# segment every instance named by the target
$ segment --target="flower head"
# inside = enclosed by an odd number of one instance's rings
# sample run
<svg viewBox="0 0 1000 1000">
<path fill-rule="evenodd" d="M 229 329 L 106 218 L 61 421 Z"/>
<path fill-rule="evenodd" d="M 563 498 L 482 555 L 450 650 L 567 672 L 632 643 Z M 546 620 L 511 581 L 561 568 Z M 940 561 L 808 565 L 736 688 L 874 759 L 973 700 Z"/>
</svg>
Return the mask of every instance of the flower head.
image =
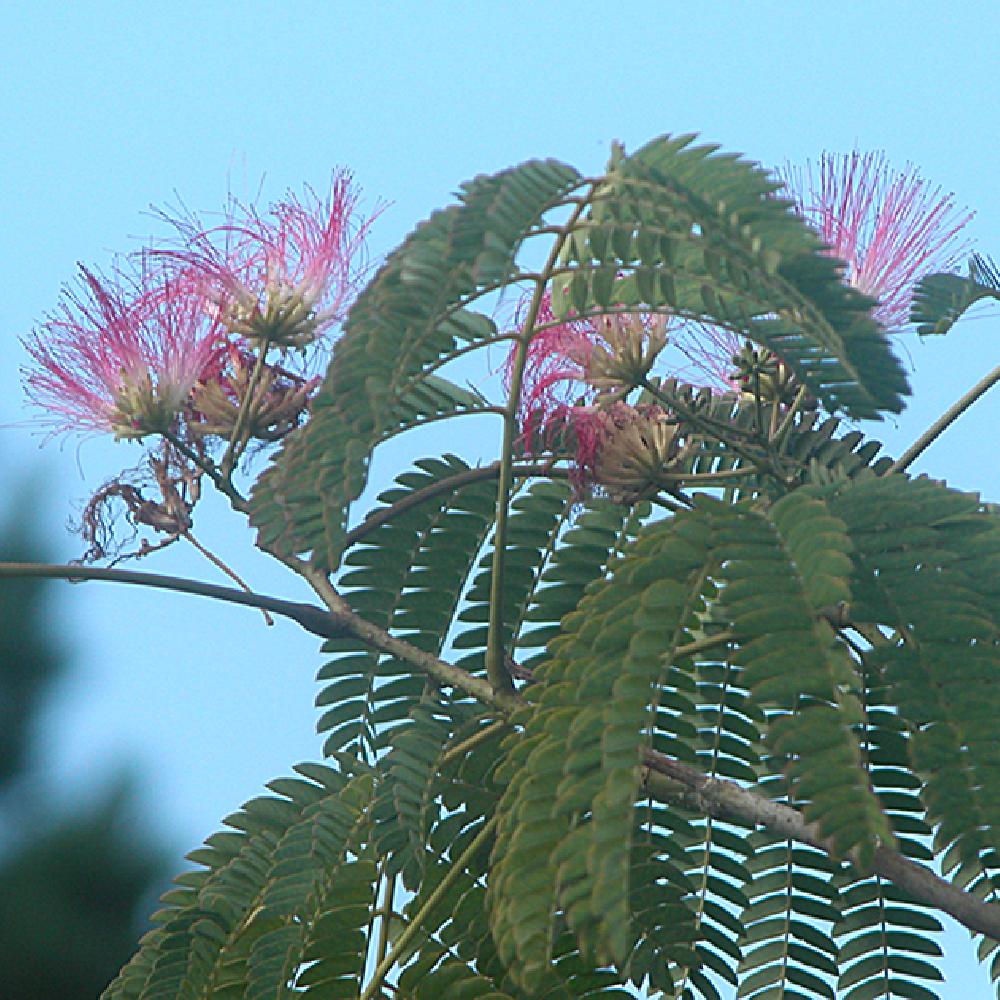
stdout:
<svg viewBox="0 0 1000 1000">
<path fill-rule="evenodd" d="M 34 364 L 24 371 L 28 396 L 50 414 L 45 421 L 58 430 L 112 431 L 117 438 L 137 438 L 171 428 L 197 382 L 213 377 L 223 362 L 223 329 L 183 289 L 170 283 L 155 284 L 144 274 L 132 288 L 121 277 L 105 280 L 82 268 L 81 291 L 67 291 L 60 311 L 24 342 Z"/>
<path fill-rule="evenodd" d="M 358 198 L 347 173 L 338 173 L 325 200 L 307 189 L 301 198 L 291 194 L 262 214 L 254 207 L 231 201 L 226 222 L 214 228 L 202 229 L 197 219 L 174 220 L 184 240 L 184 247 L 155 252 L 178 263 L 183 280 L 193 283 L 211 301 L 232 332 L 250 340 L 300 349 L 315 341 L 327 328 L 343 319 L 361 277 L 358 259 L 371 218 L 356 226 L 353 218 Z"/>
<path fill-rule="evenodd" d="M 594 405 L 565 406 L 551 419 L 551 433 L 558 429 L 575 453 L 571 479 L 581 494 L 596 487 L 617 502 L 632 502 L 647 498 L 672 485 L 677 462 L 687 453 L 679 423 L 657 404 L 632 405 L 620 400 Z"/>
<path fill-rule="evenodd" d="M 622 397 L 648 373 L 656 356 L 666 343 L 666 318 L 652 314 L 615 313 L 585 318 L 556 319 L 549 292 L 541 300 L 535 321 L 536 332 L 526 348 L 519 413 L 523 441 L 528 449 L 553 426 L 558 426 L 567 407 L 593 402 L 598 395 Z M 518 351 L 516 345 L 508 357 L 505 374 L 508 388 Z"/>
<path fill-rule="evenodd" d="M 243 346 L 229 344 L 227 364 L 210 378 L 199 382 L 192 391 L 188 428 L 193 437 L 201 439 L 208 437 L 231 438 L 241 419 L 241 411 L 245 410 L 245 430 L 249 437 L 267 443 L 278 441 L 298 425 L 321 381 L 320 377 L 304 378 L 270 363 L 261 365 L 256 382 L 252 374 L 255 367 L 254 355 Z"/>
<path fill-rule="evenodd" d="M 852 287 L 878 301 L 872 316 L 890 331 L 898 331 L 907 324 L 915 286 L 930 272 L 952 268 L 965 247 L 958 235 L 972 215 L 957 211 L 953 197 L 929 186 L 912 167 L 898 172 L 888 166 L 882 153 L 853 153 L 840 156 L 824 154 L 815 173 L 808 165 L 804 170 L 786 169 L 783 177 L 802 217 L 815 229 L 828 248 L 827 253 L 845 262 L 844 278 Z M 744 388 L 738 359 L 745 350 L 743 338 L 735 331 L 706 323 L 688 322 L 674 332 L 673 343 L 710 386 L 725 391 Z"/>
<path fill-rule="evenodd" d="M 915 285 L 929 272 L 953 268 L 963 248 L 957 236 L 972 216 L 956 209 L 953 196 L 929 185 L 913 167 L 898 172 L 888 166 L 882 153 L 854 153 L 839 156 L 824 153 L 815 176 L 810 166 L 804 171 L 787 171 L 786 181 L 805 220 L 815 227 L 832 255 L 846 263 L 845 278 L 854 288 L 878 300 L 873 317 L 890 330 L 906 326 Z"/>
<path fill-rule="evenodd" d="M 659 406 L 646 404 L 634 406 L 619 402 L 599 414 L 600 428 L 595 437 L 592 460 L 587 471 L 593 482 L 598 485 L 615 501 L 629 503 L 655 496 L 660 490 L 673 485 L 676 466 L 686 451 L 681 445 L 681 426 Z"/>
</svg>

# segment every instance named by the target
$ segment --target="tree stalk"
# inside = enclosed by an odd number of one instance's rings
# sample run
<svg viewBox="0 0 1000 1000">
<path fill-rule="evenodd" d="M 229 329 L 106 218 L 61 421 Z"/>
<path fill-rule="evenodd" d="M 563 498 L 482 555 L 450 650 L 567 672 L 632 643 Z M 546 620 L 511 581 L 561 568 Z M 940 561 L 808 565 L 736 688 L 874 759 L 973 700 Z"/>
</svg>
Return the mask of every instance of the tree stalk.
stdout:
<svg viewBox="0 0 1000 1000">
<path fill-rule="evenodd" d="M 459 876 L 463 874 L 466 866 L 494 832 L 496 821 L 495 817 L 488 820 L 482 829 L 458 859 L 453 862 L 448 872 L 407 926 L 396 941 L 392 949 L 379 964 L 370 980 L 361 994 L 359 1000 L 372 1000 L 388 974 L 396 963 L 398 957 L 405 953 L 412 940 L 420 930 L 424 919 L 445 895 Z"/>
<path fill-rule="evenodd" d="M 1000 365 L 985 376 L 938 418 L 891 466 L 887 474 L 905 471 L 914 460 L 928 447 L 953 423 L 982 396 L 991 388 L 1000 381 Z"/>
<path fill-rule="evenodd" d="M 546 277 L 557 262 L 565 241 L 590 202 L 586 196 L 575 208 L 554 242 L 536 285 L 523 325 L 528 334 L 519 337 L 511 372 L 510 387 L 505 415 L 494 528 L 494 547 L 490 591 L 490 611 L 487 634 L 486 665 L 487 677 L 494 690 L 501 696 L 514 695 L 513 681 L 506 666 L 503 632 L 504 628 L 506 541 L 511 488 L 513 480 L 513 457 L 518 428 L 518 414 L 524 373 L 531 332 L 541 306 L 546 286 Z"/>
<path fill-rule="evenodd" d="M 730 780 L 710 778 L 695 767 L 671 759 L 648 749 L 643 756 L 646 769 L 645 785 L 650 794 L 658 800 L 679 805 L 703 815 L 763 827 L 779 836 L 808 844 L 830 854 L 831 847 L 797 809 L 770 800 Z M 947 913 L 970 930 L 1000 941 L 1000 904 L 985 903 L 934 873 L 928 868 L 906 858 L 891 847 L 882 845 L 875 848 L 870 864 L 871 872 L 889 880 L 921 903 Z"/>
</svg>

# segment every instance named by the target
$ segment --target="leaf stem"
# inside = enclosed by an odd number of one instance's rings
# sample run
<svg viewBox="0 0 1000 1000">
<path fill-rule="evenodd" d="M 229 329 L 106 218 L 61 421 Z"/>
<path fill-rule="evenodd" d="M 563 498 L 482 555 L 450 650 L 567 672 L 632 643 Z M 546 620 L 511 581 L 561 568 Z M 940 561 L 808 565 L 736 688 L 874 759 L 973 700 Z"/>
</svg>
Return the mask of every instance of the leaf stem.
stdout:
<svg viewBox="0 0 1000 1000">
<path fill-rule="evenodd" d="M 493 834 L 496 826 L 496 818 L 494 817 L 487 822 L 459 858 L 453 862 L 449 870 L 397 939 L 391 951 L 384 957 L 375 970 L 370 981 L 360 995 L 359 1000 L 371 1000 L 376 994 L 385 978 L 420 930 L 424 919 L 444 897 L 475 855 Z"/>
<path fill-rule="evenodd" d="M 499 719 L 492 722 L 478 730 L 469 737 L 452 746 L 443 753 L 439 760 L 439 764 L 442 768 L 452 761 L 467 754 L 482 744 L 496 737 L 496 735 L 508 728 L 505 719 Z"/>
<path fill-rule="evenodd" d="M 390 926 L 393 910 L 395 891 L 396 875 L 388 875 L 385 879 L 385 887 L 382 907 L 383 911 L 379 931 L 376 956 L 376 962 L 380 965 L 385 961 L 388 953 L 390 936 Z"/>
<path fill-rule="evenodd" d="M 808 390 L 805 386 L 801 386 L 788 410 L 784 416 L 781 423 L 775 431 L 770 437 L 770 442 L 772 446 L 778 448 L 791 427 L 795 415 L 808 395 Z"/>
<path fill-rule="evenodd" d="M 222 560 L 196 539 L 192 532 L 188 531 L 181 532 L 181 537 L 188 541 L 192 546 L 222 572 L 235 582 L 240 589 L 249 594 L 253 592 L 246 582 L 230 567 Z M 273 626 L 274 621 L 267 609 L 261 608 L 265 623 L 269 626 Z"/>
<path fill-rule="evenodd" d="M 414 508 L 442 494 L 450 494 L 464 486 L 474 482 L 497 478 L 500 471 L 500 461 L 488 465 L 467 469 L 416 490 L 390 506 L 374 511 L 360 525 L 346 533 L 344 550 L 363 539 L 381 525 Z M 513 471 L 514 478 L 551 477 L 567 478 L 569 470 L 554 467 L 551 463 L 514 466 Z"/>
<path fill-rule="evenodd" d="M 250 511 L 246 500 L 229 479 L 223 476 L 213 462 L 202 457 L 173 432 L 164 431 L 161 436 L 180 453 L 205 474 L 219 491 L 228 498 L 233 509 L 245 514 Z"/>
<path fill-rule="evenodd" d="M 497 495 L 493 542 L 494 546 L 490 590 L 490 611 L 487 634 L 486 669 L 489 682 L 499 695 L 512 695 L 514 690 L 511 677 L 505 663 L 504 628 L 506 543 L 510 495 L 513 478 L 513 452 L 518 430 L 518 414 L 523 378 L 532 331 L 544 297 L 547 275 L 557 262 L 565 241 L 590 202 L 593 187 L 588 196 L 582 198 L 555 239 L 534 291 L 523 325 L 526 334 L 518 338 L 515 356 L 511 371 L 510 387 L 504 420 L 504 428 Z"/>
<path fill-rule="evenodd" d="M 246 446 L 247 428 L 251 408 L 264 371 L 267 352 L 271 343 L 265 338 L 260 345 L 252 373 L 246 387 L 232 432 L 220 465 L 220 472 L 225 481 L 230 482 L 234 466 Z"/>
<path fill-rule="evenodd" d="M 948 409 L 895 461 L 886 474 L 902 472 L 939 436 L 982 396 L 1000 381 L 1000 365 L 985 376 Z"/>
</svg>

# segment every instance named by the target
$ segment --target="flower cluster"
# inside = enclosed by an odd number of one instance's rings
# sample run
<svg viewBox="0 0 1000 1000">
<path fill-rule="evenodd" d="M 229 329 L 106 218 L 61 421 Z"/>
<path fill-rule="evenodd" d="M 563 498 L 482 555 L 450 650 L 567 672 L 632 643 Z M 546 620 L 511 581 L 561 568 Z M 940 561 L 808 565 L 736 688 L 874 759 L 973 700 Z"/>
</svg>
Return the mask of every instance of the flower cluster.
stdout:
<svg viewBox="0 0 1000 1000">
<path fill-rule="evenodd" d="M 639 496 L 655 490 L 657 470 L 677 457 L 676 427 L 658 407 L 634 407 L 624 400 L 644 380 L 667 341 L 667 320 L 663 315 L 622 311 L 589 318 L 557 319 L 548 292 L 540 301 L 533 326 L 536 332 L 525 348 L 519 412 L 522 447 L 529 452 L 567 438 L 576 455 L 574 478 L 579 489 L 599 483 L 616 497 Z M 509 388 L 518 354 L 516 347 L 507 359 L 506 378 Z M 642 457 L 644 449 L 649 452 L 649 462 Z"/>
<path fill-rule="evenodd" d="M 59 312 L 24 342 L 33 363 L 24 371 L 28 396 L 46 412 L 43 421 L 58 431 L 105 431 L 119 438 L 140 438 L 152 434 L 171 434 L 183 438 L 228 437 L 249 386 L 253 360 L 273 348 L 284 354 L 316 344 L 344 315 L 358 284 L 360 251 L 370 219 L 358 225 L 354 220 L 357 196 L 346 174 L 338 174 L 325 201 L 309 191 L 303 199 L 290 195 L 264 213 L 233 201 L 222 224 L 203 229 L 193 217 L 176 221 L 180 242 L 144 251 L 134 274 L 121 269 L 108 278 L 83 269 L 80 291 L 67 291 Z M 294 427 L 316 382 L 264 363 L 255 377 L 249 415 L 254 437 L 270 442 Z"/>
<path fill-rule="evenodd" d="M 878 301 L 871 315 L 891 333 L 900 332 L 908 323 L 914 291 L 921 279 L 931 273 L 953 269 L 967 247 L 959 234 L 973 216 L 957 209 L 953 196 L 929 185 L 913 167 L 900 171 L 890 168 L 882 154 L 853 152 L 845 155 L 824 154 L 816 167 L 786 168 L 781 176 L 803 219 L 814 228 L 826 246 L 826 253 L 845 264 L 844 279 L 850 286 Z M 708 385 L 722 390 L 741 388 L 735 360 L 744 346 L 737 332 L 701 323 L 690 323 L 677 332 L 674 343 Z"/>
<path fill-rule="evenodd" d="M 325 200 L 308 191 L 302 198 L 290 195 L 264 212 L 232 201 L 222 223 L 207 229 L 194 217 L 173 220 L 180 238 L 146 250 L 119 264 L 109 276 L 83 268 L 79 287 L 67 290 L 58 309 L 23 343 L 31 359 L 23 372 L 28 397 L 44 411 L 40 421 L 56 432 L 105 432 L 119 439 L 161 438 L 138 471 L 106 484 L 88 507 L 82 527 L 94 553 L 107 552 L 97 528 L 109 516 L 105 509 L 111 502 L 124 504 L 129 521 L 175 535 L 188 529 L 193 479 L 208 471 L 225 479 L 253 441 L 263 445 L 279 440 L 301 422 L 320 379 L 295 372 L 308 370 L 308 362 L 297 364 L 310 348 L 322 345 L 351 303 L 361 277 L 363 241 L 373 218 L 356 222 L 357 195 L 347 174 L 338 173 Z M 160 501 L 149 500 L 142 492 L 143 484 L 158 490 Z M 213 449 L 225 449 L 220 465 L 214 465 Z"/>
<path fill-rule="evenodd" d="M 526 347 L 519 413 L 525 442 L 530 449 L 534 440 L 545 435 L 553 418 L 575 403 L 590 403 L 599 393 L 609 400 L 622 398 L 648 374 L 657 356 L 667 343 L 666 318 L 658 315 L 621 312 L 586 318 L 556 319 L 550 294 L 546 292 L 539 305 L 534 324 L 535 334 Z M 508 356 L 505 375 L 509 387 L 517 350 Z"/>
<path fill-rule="evenodd" d="M 928 185 L 915 170 L 893 171 L 880 154 L 854 153 L 842 156 L 823 155 L 817 170 L 785 171 L 785 182 L 803 219 L 814 228 L 826 246 L 826 253 L 844 262 L 844 281 L 877 302 L 871 315 L 892 333 L 907 324 L 915 286 L 928 273 L 953 267 L 964 248 L 959 233 L 972 216 L 957 211 L 952 197 Z M 671 450 L 653 445 L 657 435 L 665 439 L 662 414 L 654 420 L 624 402 L 628 389 L 640 382 L 667 339 L 663 319 L 641 314 L 557 320 L 547 297 L 542 303 L 526 353 L 519 413 L 524 447 L 529 450 L 554 439 L 557 433 L 568 435 L 575 450 L 576 475 L 581 483 L 602 485 L 613 493 L 626 494 L 620 470 L 613 473 L 601 453 L 628 440 L 630 469 L 647 460 L 637 457 L 642 447 L 648 457 Z M 687 321 L 670 324 L 671 347 L 689 363 L 673 374 L 720 392 L 746 391 L 752 384 L 762 397 L 783 406 L 799 389 L 793 374 L 778 356 L 747 343 L 733 330 L 702 322 Z"/>
</svg>

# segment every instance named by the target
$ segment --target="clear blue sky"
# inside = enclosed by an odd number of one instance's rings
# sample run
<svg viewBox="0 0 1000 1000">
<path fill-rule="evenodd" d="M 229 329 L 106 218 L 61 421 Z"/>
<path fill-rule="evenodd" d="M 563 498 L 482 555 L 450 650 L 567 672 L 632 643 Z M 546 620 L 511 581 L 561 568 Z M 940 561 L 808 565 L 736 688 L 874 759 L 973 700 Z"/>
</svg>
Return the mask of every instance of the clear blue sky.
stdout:
<svg viewBox="0 0 1000 1000">
<path fill-rule="evenodd" d="M 46 497 L 39 511 L 60 558 L 79 554 L 79 542 L 63 530 L 67 518 L 102 481 L 139 457 L 134 446 L 97 441 L 47 445 L 14 423 L 26 417 L 16 371 L 24 356 L 17 340 L 52 307 L 78 261 L 106 265 L 114 252 L 132 249 L 154 226 L 147 209 L 180 198 L 194 209 L 220 208 L 228 189 L 277 195 L 306 181 L 321 189 L 336 164 L 351 167 L 371 204 L 390 201 L 370 240 L 374 257 L 387 251 L 468 177 L 538 155 L 559 157 L 587 170 L 601 167 L 615 138 L 631 149 L 658 133 L 694 131 L 766 163 L 800 162 L 826 151 L 882 149 L 899 166 L 911 162 L 978 213 L 969 231 L 982 250 L 998 253 L 1000 129 L 994 86 L 999 53 L 995 2 L 815 2 L 447 3 L 222 2 L 102 3 L 5 4 L 0 75 L 0 271 L 5 309 L 0 339 L 0 487 L 7 492 L 24 470 L 44 477 Z M 223 816 L 296 761 L 318 756 L 314 674 L 321 661 L 315 641 L 284 624 L 266 630 L 254 614 L 181 597 L 89 584 L 59 589 L 60 618 L 52 625 L 75 651 L 75 670 L 46 718 L 40 785 L 66 803 L 131 759 L 143 767 L 143 803 L 180 855 L 214 830 Z M 945 342 L 906 341 L 917 395 L 910 411 L 877 433 L 897 451 L 1000 357 L 1000 317 L 994 312 L 968 323 Z M 924 458 L 921 469 L 1000 498 L 995 446 L 1000 399 L 988 398 Z M 249 535 L 209 501 L 196 526 L 259 590 L 296 596 L 301 591 L 249 547 Z M 959 932 L 948 938 L 949 995 L 987 996 L 987 981 Z M 177 547 L 142 568 L 213 578 L 211 568 Z"/>
</svg>

